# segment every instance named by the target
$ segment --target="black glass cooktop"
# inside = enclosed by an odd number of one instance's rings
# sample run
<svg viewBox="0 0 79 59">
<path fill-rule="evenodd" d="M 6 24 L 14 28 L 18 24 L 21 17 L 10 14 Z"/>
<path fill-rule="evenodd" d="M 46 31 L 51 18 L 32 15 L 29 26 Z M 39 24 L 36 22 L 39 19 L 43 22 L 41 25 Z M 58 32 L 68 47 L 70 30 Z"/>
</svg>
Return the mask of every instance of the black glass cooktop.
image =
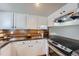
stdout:
<svg viewBox="0 0 79 59">
<path fill-rule="evenodd" d="M 51 41 L 52 40 L 59 43 L 60 44 L 69 48 L 73 50 L 74 51 L 79 49 L 79 40 L 77 40 L 73 39 L 60 36 L 57 36 L 55 35 L 51 37 Z"/>
</svg>

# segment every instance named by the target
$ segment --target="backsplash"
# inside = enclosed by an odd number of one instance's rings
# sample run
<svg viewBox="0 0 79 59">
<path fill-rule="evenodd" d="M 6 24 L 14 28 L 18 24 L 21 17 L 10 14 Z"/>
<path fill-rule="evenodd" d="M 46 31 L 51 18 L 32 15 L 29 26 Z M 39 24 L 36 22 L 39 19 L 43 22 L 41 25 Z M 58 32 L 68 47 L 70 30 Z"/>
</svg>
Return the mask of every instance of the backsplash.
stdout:
<svg viewBox="0 0 79 59">
<path fill-rule="evenodd" d="M 0 30 L 0 40 L 10 40 L 12 38 L 19 38 L 20 39 L 21 38 L 30 39 L 43 38 L 48 38 L 48 30 L 38 29 L 30 29 L 22 30 L 24 29 L 11 30 L 2 30 L 4 29 Z"/>
<path fill-rule="evenodd" d="M 57 35 L 66 37 L 74 39 L 79 40 L 79 25 L 75 25 L 73 26 L 65 26 L 53 27 L 49 28 L 49 31 L 50 35 Z"/>
</svg>

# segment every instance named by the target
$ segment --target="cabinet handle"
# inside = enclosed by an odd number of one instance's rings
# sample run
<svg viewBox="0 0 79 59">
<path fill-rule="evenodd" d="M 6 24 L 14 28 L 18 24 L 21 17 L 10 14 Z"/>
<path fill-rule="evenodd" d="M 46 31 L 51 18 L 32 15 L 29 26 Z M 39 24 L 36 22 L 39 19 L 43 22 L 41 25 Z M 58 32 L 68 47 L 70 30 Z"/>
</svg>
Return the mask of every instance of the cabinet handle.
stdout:
<svg viewBox="0 0 79 59">
<path fill-rule="evenodd" d="M 16 26 L 14 27 L 13 25 L 12 28 L 16 28 Z"/>
<path fill-rule="evenodd" d="M 12 27 L 13 29 L 13 26 Z"/>
<path fill-rule="evenodd" d="M 25 44 L 25 42 L 22 43 Z"/>
<path fill-rule="evenodd" d="M 38 41 L 35 42 L 38 43 Z"/>
<path fill-rule="evenodd" d="M 29 45 L 28 47 L 33 47 L 33 45 Z"/>
<path fill-rule="evenodd" d="M 29 45 L 28 47 L 30 47 Z"/>
<path fill-rule="evenodd" d="M 30 46 L 33 47 L 33 45 Z"/>
<path fill-rule="evenodd" d="M 16 26 L 15 27 L 16 29 Z"/>
</svg>

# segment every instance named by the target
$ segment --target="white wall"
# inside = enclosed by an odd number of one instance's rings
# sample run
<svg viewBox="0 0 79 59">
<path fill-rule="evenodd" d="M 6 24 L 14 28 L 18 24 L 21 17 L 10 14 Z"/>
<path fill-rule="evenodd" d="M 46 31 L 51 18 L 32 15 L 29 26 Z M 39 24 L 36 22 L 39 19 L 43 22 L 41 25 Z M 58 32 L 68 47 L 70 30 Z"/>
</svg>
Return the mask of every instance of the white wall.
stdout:
<svg viewBox="0 0 79 59">
<path fill-rule="evenodd" d="M 74 39 L 79 40 L 79 25 L 75 25 L 73 26 L 61 26 L 53 27 L 49 29 L 50 34 L 55 35 L 63 36 L 66 37 Z"/>
</svg>

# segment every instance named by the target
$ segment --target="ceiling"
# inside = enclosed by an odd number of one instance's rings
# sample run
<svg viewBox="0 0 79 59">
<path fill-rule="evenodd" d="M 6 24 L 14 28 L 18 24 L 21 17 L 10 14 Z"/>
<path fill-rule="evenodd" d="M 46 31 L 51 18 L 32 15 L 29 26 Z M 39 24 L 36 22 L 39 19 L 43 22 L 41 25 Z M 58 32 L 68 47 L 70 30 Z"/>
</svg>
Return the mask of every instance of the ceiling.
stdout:
<svg viewBox="0 0 79 59">
<path fill-rule="evenodd" d="M 60 8 L 66 4 L 64 3 L 40 3 L 40 6 L 36 6 L 35 3 L 0 3 L 0 10 L 5 11 L 10 11 L 19 12 L 31 14 L 43 16 L 48 16 Z"/>
</svg>

